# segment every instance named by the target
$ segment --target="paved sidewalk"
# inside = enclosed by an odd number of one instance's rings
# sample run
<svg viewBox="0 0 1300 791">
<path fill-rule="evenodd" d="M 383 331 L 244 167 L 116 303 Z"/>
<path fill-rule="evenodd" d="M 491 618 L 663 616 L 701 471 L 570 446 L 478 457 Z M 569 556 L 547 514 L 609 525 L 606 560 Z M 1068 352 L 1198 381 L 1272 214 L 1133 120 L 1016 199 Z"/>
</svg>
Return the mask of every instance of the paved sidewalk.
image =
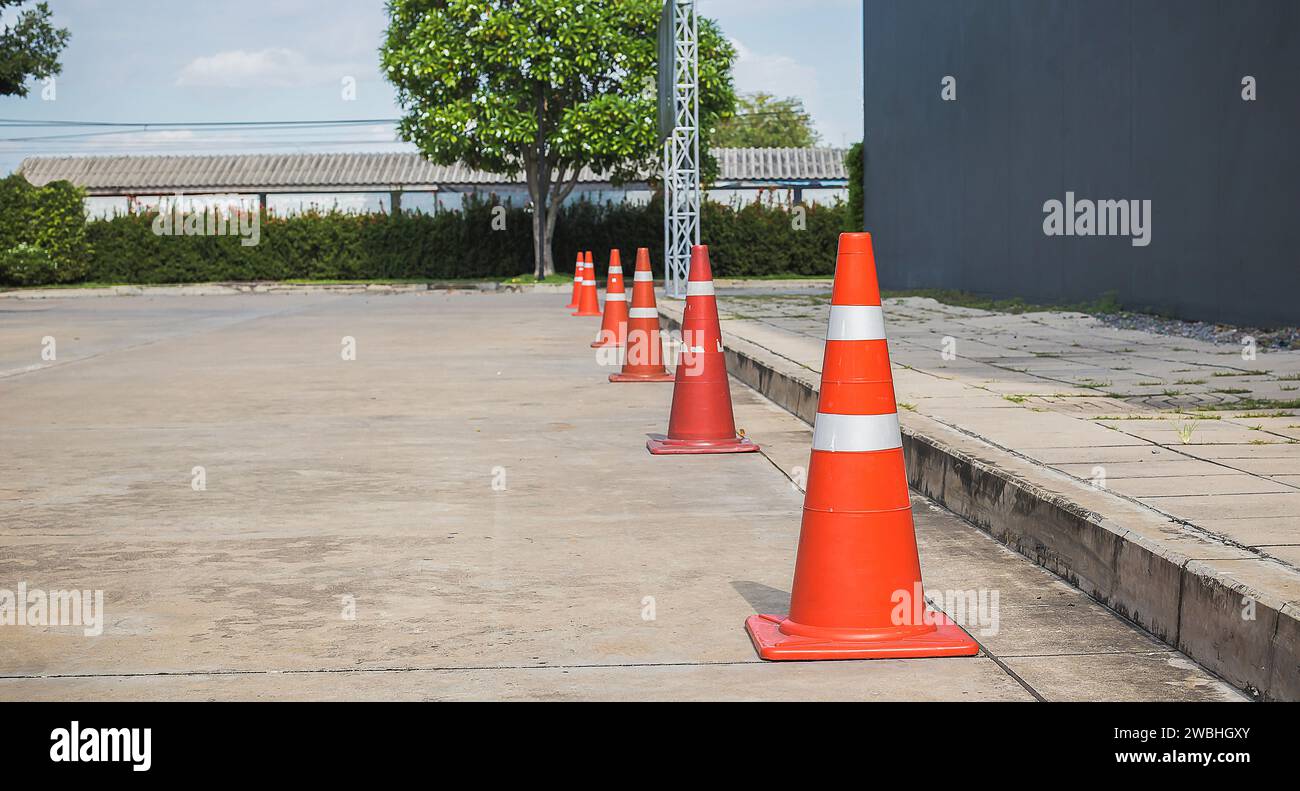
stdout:
<svg viewBox="0 0 1300 791">
<path fill-rule="evenodd" d="M 1257 351 L 1255 360 L 1242 360 L 1241 347 L 1111 328 L 1079 313 L 1032 313 L 1013 315 L 944 305 L 928 298 L 887 299 L 885 310 L 898 399 L 905 428 L 969 445 L 980 456 L 1025 476 L 1087 509 L 1177 550 L 1185 560 L 1212 565 L 1215 572 L 1240 582 L 1244 591 L 1269 593 L 1271 605 L 1300 614 L 1300 399 L 1300 351 Z M 753 347 L 795 370 L 815 388 L 820 369 L 829 303 L 828 293 L 737 293 L 720 289 L 724 341 Z M 1300 678 L 1300 668 L 1279 667 L 1262 671 Z M 664 301 L 663 312 L 675 317 L 681 303 Z"/>
<path fill-rule="evenodd" d="M 775 664 L 758 661 L 742 627 L 745 616 L 787 607 L 802 497 L 795 485 L 811 444 L 809 427 L 739 383 L 732 384 L 738 421 L 766 452 L 729 457 L 650 457 L 644 435 L 665 428 L 672 385 L 610 385 L 587 344 L 598 324 L 568 317 L 564 294 L 449 294 L 423 293 L 130 297 L 17 303 L 0 311 L 0 446 L 0 589 L 103 589 L 107 616 L 102 636 L 86 638 L 78 627 L 0 626 L 0 699 L 621 699 L 1242 700 L 1235 690 L 1045 571 L 924 498 L 914 498 L 927 589 L 998 593 L 997 622 L 967 617 L 985 652 L 970 659 Z M 45 336 L 58 339 L 58 360 L 41 362 L 38 354 Z M 356 360 L 340 359 L 343 336 L 356 340 Z M 191 487 L 196 465 L 205 469 L 206 490 Z"/>
</svg>

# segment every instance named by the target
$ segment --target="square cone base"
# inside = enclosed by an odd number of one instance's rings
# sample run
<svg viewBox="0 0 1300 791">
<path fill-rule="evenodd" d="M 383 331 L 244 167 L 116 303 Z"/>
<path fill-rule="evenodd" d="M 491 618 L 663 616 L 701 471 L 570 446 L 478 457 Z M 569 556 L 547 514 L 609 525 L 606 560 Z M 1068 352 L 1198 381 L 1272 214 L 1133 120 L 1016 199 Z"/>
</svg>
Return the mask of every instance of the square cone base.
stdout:
<svg viewBox="0 0 1300 791">
<path fill-rule="evenodd" d="M 621 348 L 625 345 L 616 340 L 607 341 L 597 340 L 590 343 L 590 348 L 606 348 L 617 347 Z"/>
<path fill-rule="evenodd" d="M 577 311 L 572 313 L 571 312 L 571 316 L 583 316 L 600 317 L 602 314 L 598 311 L 589 311 L 587 312 Z"/>
<path fill-rule="evenodd" d="M 647 448 L 652 455 L 677 455 L 700 454 L 735 453 L 759 451 L 759 446 L 746 438 L 737 437 L 712 440 L 677 440 L 661 435 L 652 435 L 647 442 Z"/>
<path fill-rule="evenodd" d="M 610 382 L 675 382 L 675 376 L 670 373 L 643 375 L 616 373 L 610 374 L 608 378 Z"/>
<path fill-rule="evenodd" d="M 954 657 L 975 656 L 979 651 L 979 645 L 963 629 L 942 613 L 935 612 L 937 629 L 926 634 L 879 640 L 837 640 L 785 634 L 778 629 L 784 618 L 776 615 L 753 615 L 746 620 L 746 629 L 757 652 L 762 659 L 777 661 Z"/>
</svg>

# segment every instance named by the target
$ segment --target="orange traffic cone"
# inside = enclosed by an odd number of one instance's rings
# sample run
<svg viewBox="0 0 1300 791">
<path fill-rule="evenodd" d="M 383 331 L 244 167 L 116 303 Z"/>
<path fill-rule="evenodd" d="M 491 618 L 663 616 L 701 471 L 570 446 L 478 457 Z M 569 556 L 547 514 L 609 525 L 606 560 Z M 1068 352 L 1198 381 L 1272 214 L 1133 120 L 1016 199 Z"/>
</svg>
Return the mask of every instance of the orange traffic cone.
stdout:
<svg viewBox="0 0 1300 791">
<path fill-rule="evenodd" d="M 576 261 L 570 302 L 564 307 L 569 308 L 577 308 L 582 284 L 582 273 L 584 264 L 584 260 L 581 252 L 578 252 Z"/>
<path fill-rule="evenodd" d="M 619 249 L 611 249 L 608 270 L 604 312 L 601 330 L 597 339 L 591 343 L 591 348 L 620 347 L 625 346 L 628 323 L 628 310 Z"/>
<path fill-rule="evenodd" d="M 587 251 L 585 255 L 582 286 L 580 292 L 578 304 L 578 310 L 570 315 L 576 316 L 601 316 L 600 312 L 596 286 L 594 265 L 591 252 Z"/>
<path fill-rule="evenodd" d="M 760 447 L 736 432 L 707 246 L 697 245 L 692 248 L 685 309 L 682 322 L 682 351 L 676 370 L 674 392 L 667 436 L 653 435 L 646 444 L 650 452 L 657 455 L 744 452 L 757 451 Z"/>
<path fill-rule="evenodd" d="M 977 654 L 980 646 L 957 624 L 926 606 L 923 590 L 871 239 L 868 233 L 845 233 L 840 238 L 827 338 L 789 616 L 754 615 L 745 624 L 759 656 L 771 660 L 795 660 L 969 656 Z"/>
<path fill-rule="evenodd" d="M 674 381 L 674 377 L 667 372 L 663 362 L 662 345 L 659 333 L 659 315 L 656 307 L 652 272 L 648 248 L 639 248 L 637 252 L 631 308 L 629 312 L 625 359 L 621 372 L 608 376 L 610 382 L 663 382 Z"/>
</svg>

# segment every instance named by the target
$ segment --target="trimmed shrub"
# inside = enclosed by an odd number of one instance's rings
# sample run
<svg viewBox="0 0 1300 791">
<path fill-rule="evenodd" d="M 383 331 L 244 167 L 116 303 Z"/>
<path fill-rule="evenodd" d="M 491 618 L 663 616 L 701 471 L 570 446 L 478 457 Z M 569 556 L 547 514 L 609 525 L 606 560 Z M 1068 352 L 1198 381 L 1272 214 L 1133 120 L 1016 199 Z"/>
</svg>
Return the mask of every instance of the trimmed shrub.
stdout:
<svg viewBox="0 0 1300 791">
<path fill-rule="evenodd" d="M 858 142 L 849 148 L 845 158 L 848 180 L 847 222 L 845 227 L 846 231 L 854 232 L 863 231 L 865 222 L 865 159 L 864 146 L 862 142 Z"/>
<path fill-rule="evenodd" d="M 69 228 L 68 201 L 74 194 L 61 185 L 42 198 L 29 200 L 37 219 L 28 224 L 36 227 L 24 239 L 14 236 L 7 199 L 0 220 L 0 250 L 26 241 L 47 252 L 57 266 L 57 280 L 149 284 L 247 280 L 326 279 L 484 279 L 507 278 L 533 272 L 530 210 L 505 205 L 505 229 L 494 231 L 495 205 L 491 199 L 469 200 L 461 211 L 399 215 L 311 212 L 285 217 L 261 215 L 258 244 L 244 246 L 239 235 L 183 235 L 183 226 L 163 235 L 155 232 L 156 213 L 142 213 L 86 222 L 81 219 L 79 202 L 75 233 Z M 846 204 L 804 207 L 799 230 L 794 215 L 787 207 L 758 204 L 727 205 L 706 201 L 702 209 L 703 242 L 710 246 L 715 275 L 722 277 L 777 275 L 830 275 L 833 270 L 837 235 L 846 225 Z M 577 250 L 592 250 L 602 275 L 611 248 L 617 246 L 626 265 L 633 263 L 637 246 L 648 246 L 657 272 L 663 272 L 663 203 L 658 197 L 647 204 L 577 202 L 562 209 L 552 243 L 557 271 L 571 272 Z"/>
<path fill-rule="evenodd" d="M 0 251 L 0 282 L 12 285 L 27 286 L 49 285 L 57 281 L 58 267 L 48 252 L 34 245 L 20 243 L 14 247 Z"/>
<path fill-rule="evenodd" d="M 20 175 L 14 174 L 0 180 L 0 251 L 4 251 L 7 266 L 0 270 L 0 285 L 41 285 L 51 283 L 79 282 L 86 278 L 90 264 L 89 248 L 86 241 L 87 225 L 84 212 L 84 192 L 65 181 L 52 182 L 41 188 L 34 187 Z M 17 278 L 41 277 L 50 279 L 34 282 Z M 28 248 L 35 248 L 44 254 L 44 258 Z M 46 258 L 49 262 L 48 268 L 43 262 Z"/>
</svg>

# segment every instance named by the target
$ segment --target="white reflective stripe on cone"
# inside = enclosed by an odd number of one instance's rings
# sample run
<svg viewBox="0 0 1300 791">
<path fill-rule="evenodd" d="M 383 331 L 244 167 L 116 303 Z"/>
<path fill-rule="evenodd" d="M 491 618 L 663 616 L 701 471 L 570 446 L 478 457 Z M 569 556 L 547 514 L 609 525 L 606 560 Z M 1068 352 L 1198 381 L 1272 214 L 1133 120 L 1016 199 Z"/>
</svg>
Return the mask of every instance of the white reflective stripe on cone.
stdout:
<svg viewBox="0 0 1300 791">
<path fill-rule="evenodd" d="M 623 272 L 621 265 L 616 265 L 608 267 L 608 273 L 618 274 L 622 274 Z"/>
<path fill-rule="evenodd" d="M 901 447 L 901 432 L 897 413 L 873 415 L 851 415 L 824 413 L 818 412 L 815 419 L 813 443 L 813 450 L 854 452 L 888 450 Z"/>
<path fill-rule="evenodd" d="M 656 308 L 634 307 L 629 310 L 629 318 L 637 319 L 658 318 L 658 313 Z"/>
<path fill-rule="evenodd" d="M 826 339 L 841 341 L 868 340 L 885 340 L 885 332 L 882 308 L 878 306 L 854 306 L 832 305 Z"/>
<path fill-rule="evenodd" d="M 584 286 L 591 285 L 589 286 L 594 286 L 595 284 L 595 280 L 584 280 L 583 283 Z"/>
<path fill-rule="evenodd" d="M 576 273 L 573 279 L 573 280 L 577 282 L 581 282 L 582 280 L 581 275 Z"/>
<path fill-rule="evenodd" d="M 714 295 L 714 284 L 710 281 L 687 281 L 687 297 L 694 296 Z"/>
<path fill-rule="evenodd" d="M 634 274 L 634 282 L 653 282 L 653 273 L 648 271 L 636 271 Z"/>
<path fill-rule="evenodd" d="M 607 293 L 606 297 L 606 301 L 626 301 L 626 293 Z"/>
</svg>

